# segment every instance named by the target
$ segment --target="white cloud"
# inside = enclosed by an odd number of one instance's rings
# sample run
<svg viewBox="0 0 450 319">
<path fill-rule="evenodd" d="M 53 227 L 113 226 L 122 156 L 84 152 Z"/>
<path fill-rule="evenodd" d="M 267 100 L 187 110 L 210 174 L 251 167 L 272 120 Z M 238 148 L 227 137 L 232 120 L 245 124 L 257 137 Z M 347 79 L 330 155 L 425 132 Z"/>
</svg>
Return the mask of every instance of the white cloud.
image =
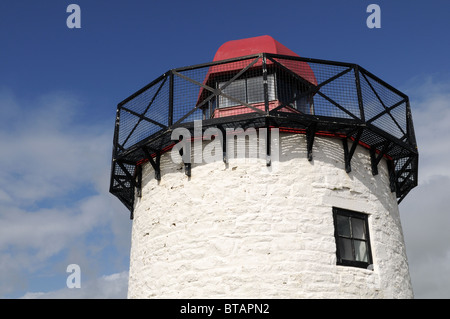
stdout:
<svg viewBox="0 0 450 319">
<path fill-rule="evenodd" d="M 450 81 L 448 79 L 440 81 L 434 77 L 429 76 L 424 78 L 417 78 L 410 82 L 410 87 L 406 92 L 410 94 L 411 102 L 412 112 L 419 150 L 420 168 L 419 173 L 421 182 L 428 180 L 435 175 L 441 175 L 450 176 L 450 168 L 448 161 L 450 154 Z"/>
<path fill-rule="evenodd" d="M 447 229 L 450 224 L 450 214 L 448 208 L 448 194 L 450 187 L 450 177 L 444 176 L 431 178 L 429 181 L 424 182 L 411 198 L 410 198 L 401 206 L 402 214 L 402 222 L 404 230 L 411 275 L 414 289 L 417 298 L 450 298 L 450 234 Z"/>
<path fill-rule="evenodd" d="M 98 277 L 103 261 L 92 257 L 108 247 L 113 247 L 124 254 L 110 259 L 122 259 L 128 253 L 129 245 L 130 224 L 125 210 L 118 200 L 108 193 L 112 134 L 113 125 L 105 126 L 101 124 L 85 125 L 81 119 L 86 116 L 83 103 L 73 96 L 63 92 L 49 94 L 28 100 L 16 96 L 10 91 L 0 88 L 0 148 L 2 152 L 0 159 L 0 267 L 0 296 L 26 291 L 29 283 L 29 277 L 52 276 L 51 272 L 69 263 L 68 258 L 76 257 L 76 262 L 84 263 L 91 273 L 90 278 Z M 89 237 L 96 237 L 99 231 L 105 237 L 94 241 Z M 60 254 L 58 261 L 53 259 Z"/>
<path fill-rule="evenodd" d="M 72 207 L 68 207 L 48 209 L 43 209 L 31 212 L 12 208 L 10 211 L 0 215 L 0 250 L 12 245 L 17 249 L 34 249 L 34 259 L 42 260 L 60 251 L 69 243 L 79 236 L 89 232 L 94 228 L 108 223 L 113 208 L 109 199 L 101 195 L 97 195 L 88 197 Z"/>
<path fill-rule="evenodd" d="M 30 203 L 45 198 L 54 198 L 88 183 L 99 189 L 105 186 L 100 182 L 103 173 L 109 164 L 105 159 L 110 154 L 112 133 L 109 128 L 83 125 L 81 120 L 83 116 L 80 102 L 68 94 L 58 93 L 39 98 L 34 101 L 17 101 L 10 94 L 0 99 L 1 114 L 7 114 L 8 121 L 1 121 L 0 136 L 0 148 L 3 154 L 0 158 L 0 177 L 6 187 L 2 187 L 2 192 L 17 202 Z M 25 103 L 33 105 L 33 107 L 23 107 Z"/>
<path fill-rule="evenodd" d="M 450 79 L 439 79 L 435 76 L 414 79 L 409 84 L 406 92 L 410 97 L 413 116 L 419 151 L 419 186 L 409 194 L 400 206 L 411 275 L 416 298 L 450 298 L 450 237 L 447 227 L 450 223 L 449 197 L 450 181 L 450 168 L 448 164 L 450 156 Z"/>
<path fill-rule="evenodd" d="M 81 284 L 81 288 L 64 288 L 59 290 L 48 292 L 29 292 L 20 298 L 23 299 L 123 299 L 127 297 L 128 281 L 128 272 L 123 272 L 101 277 Z"/>
</svg>

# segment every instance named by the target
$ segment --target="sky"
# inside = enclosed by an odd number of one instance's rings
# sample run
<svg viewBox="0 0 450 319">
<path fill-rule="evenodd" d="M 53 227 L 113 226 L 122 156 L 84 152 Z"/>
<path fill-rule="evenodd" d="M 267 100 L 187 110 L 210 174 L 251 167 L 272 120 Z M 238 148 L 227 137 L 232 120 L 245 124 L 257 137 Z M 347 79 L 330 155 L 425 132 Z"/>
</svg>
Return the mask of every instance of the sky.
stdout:
<svg viewBox="0 0 450 319">
<path fill-rule="evenodd" d="M 208 1 L 158 1 L 17 0 L 0 2 L 0 298 L 126 298 L 132 221 L 126 208 L 108 192 L 115 113 L 118 103 L 171 68 L 210 62 L 219 46 L 227 41 L 268 34 L 301 56 L 359 64 L 409 96 L 419 149 L 419 186 L 412 190 L 399 206 L 415 298 L 450 298 L 450 209 L 447 203 L 450 193 L 450 61 L 450 18 L 450 2 L 446 0 L 415 1 L 347 0 Z M 378 4 L 381 10 L 381 28 L 367 28 L 367 5 Z M 81 10 L 81 28 L 68 28 L 66 21 L 70 14 L 66 10 L 70 4 L 78 4 Z M 78 264 L 81 270 L 81 289 L 68 289 L 69 264 Z"/>
</svg>

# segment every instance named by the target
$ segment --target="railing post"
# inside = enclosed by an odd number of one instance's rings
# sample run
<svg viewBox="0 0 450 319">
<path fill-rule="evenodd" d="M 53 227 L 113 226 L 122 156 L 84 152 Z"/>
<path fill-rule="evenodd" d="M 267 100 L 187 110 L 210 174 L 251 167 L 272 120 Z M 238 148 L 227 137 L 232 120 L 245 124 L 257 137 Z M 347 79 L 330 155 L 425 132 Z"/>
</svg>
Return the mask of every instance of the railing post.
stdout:
<svg viewBox="0 0 450 319">
<path fill-rule="evenodd" d="M 416 140 L 414 127 L 412 117 L 410 105 L 409 100 L 409 98 L 407 98 L 406 101 L 406 131 L 408 140 L 417 150 L 417 144 Z"/>
<path fill-rule="evenodd" d="M 116 110 L 115 126 L 113 140 L 113 158 L 115 158 L 117 154 L 117 149 L 119 145 L 119 140 L 118 142 L 119 137 L 120 121 L 120 117 L 121 109 L 119 105 Z"/>
<path fill-rule="evenodd" d="M 119 136 L 120 120 L 120 107 L 118 106 L 116 110 L 115 126 L 113 140 L 112 158 L 111 165 L 110 189 L 110 193 L 112 191 L 114 183 L 114 179 L 116 164 L 115 162 L 117 157 L 117 151 L 119 143 L 118 140 Z"/>
<path fill-rule="evenodd" d="M 269 114 L 269 103 L 268 84 L 267 64 L 266 55 L 266 53 L 263 53 L 261 59 L 262 57 L 262 64 L 263 80 L 264 96 L 265 110 L 266 114 Z"/>
<path fill-rule="evenodd" d="M 170 71 L 169 78 L 169 104 L 168 121 L 168 125 L 170 128 L 173 124 L 173 106 L 174 88 L 174 75 L 172 71 Z"/>
<path fill-rule="evenodd" d="M 359 107 L 360 113 L 360 118 L 364 123 L 365 121 L 365 117 L 363 101 L 362 97 L 360 81 L 359 70 L 359 66 L 355 64 L 353 67 L 355 75 L 355 81 L 357 93 Z"/>
<path fill-rule="evenodd" d="M 267 167 L 271 166 L 271 138 L 272 138 L 271 134 L 270 121 L 268 117 L 266 117 L 266 139 L 266 165 Z"/>
</svg>

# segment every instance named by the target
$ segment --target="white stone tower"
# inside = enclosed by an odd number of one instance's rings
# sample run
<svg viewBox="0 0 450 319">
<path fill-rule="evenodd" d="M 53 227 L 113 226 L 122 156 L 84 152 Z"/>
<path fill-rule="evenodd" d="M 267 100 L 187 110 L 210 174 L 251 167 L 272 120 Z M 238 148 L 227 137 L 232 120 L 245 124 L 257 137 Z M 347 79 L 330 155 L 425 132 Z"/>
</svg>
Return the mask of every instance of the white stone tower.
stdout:
<svg viewBox="0 0 450 319">
<path fill-rule="evenodd" d="M 117 112 L 110 191 L 130 209 L 133 225 L 128 298 L 412 298 L 413 294 L 399 213 L 398 204 L 417 183 L 418 155 L 408 97 L 360 66 L 353 64 L 302 58 L 269 36 L 227 42 L 220 47 L 211 63 L 170 70 L 119 104 Z"/>
</svg>

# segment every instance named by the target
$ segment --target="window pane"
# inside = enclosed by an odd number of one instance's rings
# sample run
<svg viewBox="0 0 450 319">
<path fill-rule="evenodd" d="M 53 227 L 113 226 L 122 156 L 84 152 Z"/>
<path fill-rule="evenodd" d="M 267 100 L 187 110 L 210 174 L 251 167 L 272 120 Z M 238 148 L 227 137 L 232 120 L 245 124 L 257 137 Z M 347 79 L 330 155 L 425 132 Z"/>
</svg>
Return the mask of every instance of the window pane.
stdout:
<svg viewBox="0 0 450 319">
<path fill-rule="evenodd" d="M 353 238 L 362 239 L 366 239 L 365 232 L 365 221 L 362 219 L 357 218 L 353 218 L 351 219 L 352 227 L 352 232 Z"/>
<path fill-rule="evenodd" d="M 346 260 L 354 260 L 352 250 L 351 244 L 351 240 L 349 239 L 343 238 L 339 238 L 339 248 L 340 258 Z"/>
<path fill-rule="evenodd" d="M 240 79 L 242 80 L 236 80 L 228 85 L 223 91 L 226 94 L 230 96 L 243 102 L 246 102 L 246 90 L 245 79 Z M 222 96 L 219 96 L 219 107 L 227 107 L 229 106 L 242 105 L 229 99 Z M 219 88 L 223 87 L 226 82 L 222 82 L 219 84 Z"/>
<path fill-rule="evenodd" d="M 307 95 L 303 95 L 302 97 L 298 98 L 296 102 L 297 104 L 297 110 L 305 114 L 312 114 L 312 112 L 310 102 L 310 97 Z"/>
<path fill-rule="evenodd" d="M 203 120 L 211 118 L 210 117 L 209 108 L 204 108 L 203 111 Z"/>
<path fill-rule="evenodd" d="M 257 77 L 247 78 L 247 85 L 248 103 L 252 103 L 263 102 L 264 100 L 264 96 L 263 77 L 261 76 Z"/>
<path fill-rule="evenodd" d="M 277 74 L 277 90 L 278 98 L 282 103 L 286 103 L 295 104 L 295 98 L 294 96 L 296 91 L 293 87 L 293 83 L 294 82 L 290 81 L 291 77 L 289 77 L 285 74 L 281 72 Z"/>
<path fill-rule="evenodd" d="M 368 259 L 368 254 L 367 249 L 366 242 L 357 240 L 354 241 L 355 251 L 355 260 L 358 261 L 369 262 Z"/>
<path fill-rule="evenodd" d="M 264 90 L 263 79 L 262 75 L 257 77 L 252 77 L 247 79 L 247 93 L 248 103 L 255 103 L 264 102 Z M 275 75 L 271 74 L 267 76 L 268 82 L 268 100 L 271 101 L 275 100 L 275 89 L 274 76 Z"/>
<path fill-rule="evenodd" d="M 269 74 L 271 75 L 268 75 L 268 89 L 269 101 L 271 101 L 276 100 L 275 93 L 275 79 L 273 74 Z"/>
<path fill-rule="evenodd" d="M 350 237 L 350 230 L 349 217 L 337 215 L 337 228 L 338 234 L 339 236 L 343 236 Z"/>
<path fill-rule="evenodd" d="M 211 99 L 209 103 L 210 104 L 211 112 L 215 112 L 214 111 L 216 107 L 216 97 L 215 97 Z"/>
</svg>

